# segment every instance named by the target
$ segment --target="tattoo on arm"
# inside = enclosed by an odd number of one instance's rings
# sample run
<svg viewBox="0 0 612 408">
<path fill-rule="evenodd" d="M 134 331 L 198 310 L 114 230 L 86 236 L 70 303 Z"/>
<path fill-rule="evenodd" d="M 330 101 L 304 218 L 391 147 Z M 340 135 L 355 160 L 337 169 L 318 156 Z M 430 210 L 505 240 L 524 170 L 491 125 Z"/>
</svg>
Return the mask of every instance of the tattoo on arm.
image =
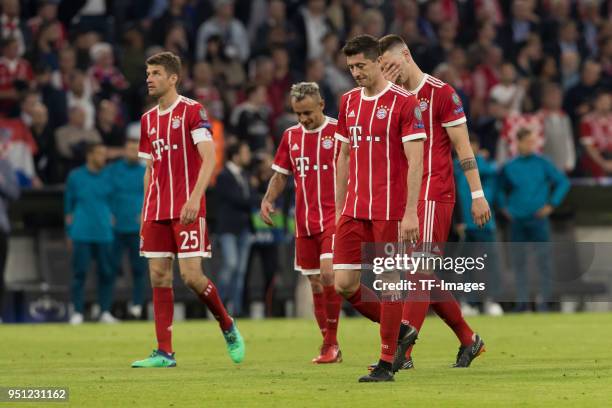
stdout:
<svg viewBox="0 0 612 408">
<path fill-rule="evenodd" d="M 464 172 L 478 168 L 477 167 L 477 163 L 475 159 L 476 158 L 469 158 L 465 159 L 462 159 L 460 163 L 461 167 Z"/>
</svg>

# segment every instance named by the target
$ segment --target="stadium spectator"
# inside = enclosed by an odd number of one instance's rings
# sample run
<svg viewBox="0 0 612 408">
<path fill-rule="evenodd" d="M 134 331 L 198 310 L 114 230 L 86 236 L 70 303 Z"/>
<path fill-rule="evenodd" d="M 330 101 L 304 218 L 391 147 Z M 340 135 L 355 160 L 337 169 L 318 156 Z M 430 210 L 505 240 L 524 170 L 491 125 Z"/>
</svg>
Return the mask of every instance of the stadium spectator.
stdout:
<svg viewBox="0 0 612 408">
<path fill-rule="evenodd" d="M 500 82 L 491 88 L 489 96 L 505 108 L 508 113 L 520 113 L 522 110 L 522 104 L 526 89 L 526 80 L 517 80 L 516 70 L 513 64 L 509 63 L 505 63 L 501 66 L 500 75 Z"/>
<path fill-rule="evenodd" d="M 473 89 L 472 96 L 472 111 L 474 116 L 477 117 L 485 111 L 484 103 L 489 96 L 490 91 L 499 81 L 500 71 L 502 60 L 502 50 L 495 45 L 485 51 L 485 56 L 482 63 L 475 67 L 472 76 Z"/>
<path fill-rule="evenodd" d="M 20 113 L 19 117 L 24 124 L 29 127 L 32 122 L 32 111 L 36 103 L 39 103 L 41 98 L 39 94 L 35 91 L 28 91 L 22 96 L 20 106 Z"/>
<path fill-rule="evenodd" d="M 570 187 L 567 177 L 561 172 L 547 159 L 536 153 L 538 140 L 534 132 L 526 128 L 521 128 L 517 133 L 519 155 L 504 165 L 500 173 L 501 204 L 502 212 L 510 221 L 510 241 L 520 243 L 546 242 L 550 240 L 549 216 L 562 202 Z M 517 304 L 514 311 L 521 312 L 526 311 L 529 294 L 526 259 L 526 252 L 532 252 L 536 254 L 539 276 L 539 291 L 536 299 L 538 311 L 547 311 L 552 289 L 552 268 L 550 256 L 546 246 L 536 244 L 530 247 L 533 251 L 526 251 L 527 246 L 517 247 L 512 254 L 514 270 L 516 275 Z"/>
<path fill-rule="evenodd" d="M 4 118 L 0 117 L 0 152 L 10 163 L 15 172 L 20 186 L 23 187 L 40 187 L 41 183 L 36 174 L 33 156 L 37 153 L 38 148 L 28 127 L 18 118 Z"/>
<path fill-rule="evenodd" d="M 194 99 L 201 103 L 206 109 L 209 115 L 214 117 L 219 120 L 223 120 L 225 116 L 223 101 L 218 88 L 214 83 L 214 78 L 210 64 L 203 62 L 197 62 L 193 67 L 193 85 L 192 92 Z"/>
<path fill-rule="evenodd" d="M 566 92 L 564 102 L 564 109 L 568 114 L 574 123 L 577 123 L 584 114 L 588 113 L 589 109 L 589 102 L 599 86 L 601 77 L 601 65 L 597 62 L 593 60 L 586 60 L 582 68 L 581 78 L 579 83 Z"/>
<path fill-rule="evenodd" d="M 255 157 L 271 148 L 271 133 L 269 125 L 269 108 L 267 104 L 267 93 L 266 89 L 263 85 L 251 84 L 246 87 L 246 94 L 247 100 L 239 105 L 235 108 L 230 119 L 230 123 L 233 133 L 237 136 L 239 140 L 248 144 Z"/>
<path fill-rule="evenodd" d="M 43 67 L 37 67 L 36 73 L 36 90 L 40 93 L 43 104 L 47 107 L 49 114 L 49 126 L 53 129 L 63 125 L 67 122 L 68 111 L 67 95 L 65 91 L 57 89 L 51 84 L 52 72 L 49 67 Z"/>
<path fill-rule="evenodd" d="M 589 176 L 598 177 L 612 174 L 612 93 L 604 91 L 599 91 L 596 96 L 593 105 L 593 111 L 585 115 L 581 121 L 580 130 L 580 141 L 586 152 L 581 163 L 584 173 Z"/>
<path fill-rule="evenodd" d="M 219 272 L 218 285 L 220 297 L 224 302 L 228 302 L 228 309 L 233 316 L 241 316 L 243 307 L 243 295 L 252 237 L 251 214 L 255 204 L 248 175 L 245 169 L 249 166 L 251 159 L 250 148 L 246 143 L 242 142 L 228 146 L 227 151 L 227 161 L 225 167 L 218 176 L 216 190 L 217 198 L 222 209 L 218 214 L 216 231 L 218 235 L 222 254 L 222 266 Z"/>
<path fill-rule="evenodd" d="M 67 238 L 72 254 L 73 279 L 71 286 L 71 301 L 73 312 L 70 317 L 70 324 L 77 325 L 83 323 L 84 317 L 86 275 L 91 265 L 91 261 L 95 259 L 98 278 L 97 286 L 98 298 L 101 313 L 98 321 L 105 323 L 116 323 L 117 319 L 109 312 L 112 305 L 114 272 L 113 271 L 112 249 L 113 233 L 111 206 L 112 184 L 104 168 L 106 160 L 106 149 L 101 143 L 91 143 L 86 146 L 86 164 L 71 171 L 66 182 L 66 187 L 64 197 L 64 210 Z"/>
<path fill-rule="evenodd" d="M 8 37 L 2 43 L 2 57 L 0 60 L 0 115 L 14 115 L 18 105 L 19 93 L 34 85 L 34 75 L 30 64 L 26 59 L 19 57 L 19 43 L 15 37 Z"/>
<path fill-rule="evenodd" d="M 561 80 L 561 84 L 564 91 L 565 92 L 570 89 L 577 85 L 580 81 L 580 57 L 577 52 L 570 51 L 562 53 L 561 58 L 560 66 Z"/>
<path fill-rule="evenodd" d="M 123 75 L 115 65 L 113 51 L 111 45 L 107 43 L 96 43 L 90 50 L 90 57 L 93 64 L 88 71 L 88 76 L 92 82 L 94 94 L 102 94 L 102 98 L 110 98 L 115 94 L 128 88 L 129 84 Z"/>
<path fill-rule="evenodd" d="M 188 38 L 193 38 L 195 31 L 193 24 L 193 18 L 186 0 L 167 0 L 167 7 L 161 16 L 153 21 L 150 31 L 151 34 L 150 41 L 155 44 L 163 44 L 165 39 L 164 37 L 171 29 L 177 25 L 184 27 Z"/>
<path fill-rule="evenodd" d="M 569 173 L 573 171 L 576 163 L 576 154 L 574 142 L 573 129 L 570 118 L 562 109 L 563 94 L 558 84 L 550 83 L 542 88 L 542 107 L 538 112 L 543 128 L 544 144 L 542 148 L 542 154 L 550 159 L 558 170 L 565 173 Z"/>
<path fill-rule="evenodd" d="M 219 79 L 222 84 L 230 88 L 228 90 L 235 89 L 243 85 L 246 79 L 246 75 L 243 67 L 237 55 L 227 52 L 228 50 L 221 36 L 217 35 L 211 35 L 205 44 L 206 53 L 204 60 L 210 64 L 212 68 L 215 77 Z"/>
<path fill-rule="evenodd" d="M 99 104 L 97 112 L 97 117 L 96 128 L 102 140 L 102 142 L 107 148 L 107 158 L 114 159 L 123 155 L 124 154 L 125 136 L 125 129 L 117 124 L 118 122 L 118 109 L 115 103 L 110 100 L 102 100 Z"/>
<path fill-rule="evenodd" d="M 42 26 L 49 23 L 59 22 L 62 41 L 66 39 L 67 35 L 65 28 L 58 19 L 58 10 L 59 0 L 44 0 L 37 2 L 37 14 L 26 21 L 27 26 L 32 36 L 36 36 Z"/>
<path fill-rule="evenodd" d="M 58 181 L 55 172 L 55 143 L 54 136 L 48 121 L 48 111 L 45 105 L 40 102 L 36 102 L 31 110 L 31 119 L 30 130 L 35 142 L 38 146 L 38 150 L 34 157 L 34 162 L 36 174 L 43 184 L 48 184 Z"/>
<path fill-rule="evenodd" d="M 289 61 L 289 53 L 287 49 L 283 47 L 276 47 L 271 50 L 272 56 L 272 61 L 274 65 L 274 72 L 272 81 L 268 85 L 268 99 L 272 110 L 270 120 L 272 125 L 274 125 L 278 116 L 282 114 L 284 107 L 285 98 L 289 91 L 292 82 L 292 76 L 290 72 Z"/>
<path fill-rule="evenodd" d="M 254 37 L 252 37 L 252 51 L 253 56 L 258 56 L 265 53 L 274 46 L 277 46 L 287 41 L 291 27 L 286 17 L 286 6 L 284 1 L 280 0 L 269 0 L 268 7 L 267 19 L 258 26 Z"/>
<path fill-rule="evenodd" d="M 472 205 L 471 191 L 468 182 L 460 165 L 460 161 L 456 158 L 454 162 L 454 174 L 456 182 L 458 212 L 460 223 L 455 227 L 465 242 L 474 243 L 492 243 L 497 241 L 497 230 L 495 212 L 491 209 L 491 219 L 480 228 L 474 223 L 471 211 Z M 487 151 L 481 151 L 478 136 L 470 134 L 470 144 L 474 153 L 485 197 L 493 209 L 497 201 L 498 188 L 498 169 L 496 163 L 490 159 Z M 501 279 L 500 275 L 498 255 L 493 246 L 487 246 L 487 256 L 488 255 L 485 281 L 487 282 L 487 297 L 484 302 L 483 306 L 485 314 L 498 316 L 503 314 L 503 308 L 494 300 L 499 296 Z M 466 314 L 465 309 L 475 314 L 476 310 L 472 307 L 462 307 L 462 311 Z"/>
<path fill-rule="evenodd" d="M 145 39 L 142 31 L 136 27 L 132 27 L 123 34 L 123 40 L 124 50 L 121 60 L 121 70 L 125 76 L 128 83 L 129 83 L 133 86 L 143 85 L 140 83 L 142 80 L 142 72 L 146 70 L 144 61 L 146 60 L 145 47 Z"/>
<path fill-rule="evenodd" d="M 10 201 L 16 200 L 19 196 L 19 184 L 14 171 L 9 161 L 2 155 L 0 158 L 0 324 L 2 321 L 3 300 L 4 286 L 4 275 L 8 250 L 10 227 L 10 223 L 8 215 L 8 209 Z"/>
<path fill-rule="evenodd" d="M 333 30 L 332 22 L 326 15 L 325 0 L 307 0 L 306 5 L 299 10 L 293 21 L 293 31 L 295 36 L 291 48 L 293 52 L 291 57 L 292 61 L 292 68 L 297 71 L 303 71 L 307 60 L 315 58 L 320 58 L 323 54 L 323 47 L 322 40 L 326 33 Z"/>
<path fill-rule="evenodd" d="M 163 43 L 164 49 L 174 53 L 186 61 L 190 61 L 190 46 L 187 33 L 185 27 L 177 23 L 170 27 L 168 31 L 165 34 L 165 38 Z M 183 67 L 188 68 L 187 62 Z M 189 76 L 185 77 L 189 79 Z"/>
<path fill-rule="evenodd" d="M 369 8 L 361 15 L 360 22 L 363 27 L 364 34 L 367 34 L 377 38 L 385 34 L 385 22 L 383 14 L 377 9 L 373 8 Z M 321 58 L 322 52 L 317 56 Z M 321 40 L 324 38 L 322 36 Z"/>
<path fill-rule="evenodd" d="M 83 125 L 85 129 L 93 129 L 95 126 L 95 107 L 92 98 L 91 88 L 88 88 L 88 84 L 91 83 L 88 77 L 81 71 L 76 70 L 69 76 L 69 89 L 66 95 L 66 101 L 68 110 L 74 107 L 79 107 L 83 112 L 85 116 Z"/>
<path fill-rule="evenodd" d="M 215 14 L 200 26 L 197 33 L 196 60 L 205 60 L 207 56 L 207 45 L 211 36 L 218 36 L 224 39 L 224 47 L 220 52 L 230 58 L 237 57 L 239 61 L 244 63 L 248 60 L 250 53 L 250 42 L 245 28 L 242 22 L 234 17 L 234 0 L 214 0 Z"/>
<path fill-rule="evenodd" d="M 7 39 L 11 38 L 15 39 L 17 56 L 23 56 L 27 49 L 26 49 L 31 43 L 30 32 L 25 22 L 20 20 L 21 13 L 19 0 L 2 0 L 2 13 L 0 17 L 2 39 Z"/>
<path fill-rule="evenodd" d="M 88 143 L 102 143 L 102 140 L 97 130 L 93 129 L 87 129 L 85 126 L 85 114 L 82 108 L 78 106 L 72 106 L 69 111 L 69 120 L 68 124 L 59 128 L 55 132 L 55 142 L 58 154 L 60 168 L 60 172 L 64 177 L 71 169 L 84 163 L 85 159 L 85 148 Z"/>
<path fill-rule="evenodd" d="M 139 255 L 140 243 L 141 212 L 143 201 L 144 187 L 143 183 L 145 171 L 145 167 L 138 158 L 138 138 L 127 138 L 124 147 L 125 157 L 110 165 L 107 169 L 112 187 L 111 210 L 114 217 L 114 242 L 112 250 L 115 274 L 122 270 L 123 262 L 123 256 L 127 251 L 132 277 L 132 297 L 128 312 L 130 316 L 138 319 L 142 317 L 145 291 L 145 280 L 147 272 L 146 260 Z"/>
<path fill-rule="evenodd" d="M 320 92 L 325 104 L 324 115 L 336 118 L 338 114 L 338 110 L 336 102 L 337 98 L 327 81 L 325 77 L 325 67 L 323 61 L 320 59 L 316 59 L 308 61 L 306 70 L 305 81 L 308 82 L 313 82 L 318 84 Z"/>
<path fill-rule="evenodd" d="M 515 57 L 518 49 L 527 41 L 530 34 L 539 31 L 539 18 L 534 9 L 536 1 L 530 0 L 513 0 L 511 7 L 511 16 L 502 27 L 498 30 L 498 41 L 504 51 L 504 55 L 511 58 Z"/>
</svg>

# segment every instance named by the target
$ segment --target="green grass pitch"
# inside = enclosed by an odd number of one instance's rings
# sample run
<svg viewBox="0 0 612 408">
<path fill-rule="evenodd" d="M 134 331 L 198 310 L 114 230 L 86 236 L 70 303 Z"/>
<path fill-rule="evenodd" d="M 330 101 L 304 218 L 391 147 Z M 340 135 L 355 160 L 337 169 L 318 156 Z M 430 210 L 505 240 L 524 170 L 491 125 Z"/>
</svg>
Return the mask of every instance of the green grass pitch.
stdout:
<svg viewBox="0 0 612 408">
<path fill-rule="evenodd" d="M 517 315 L 498 318 L 481 317 L 469 319 L 487 343 L 487 352 L 480 356 L 469 369 L 450 369 L 458 347 L 454 336 L 438 318 L 429 316 L 414 353 L 416 369 L 398 373 L 395 383 L 359 384 L 357 378 L 366 373 L 366 365 L 376 360 L 378 353 L 378 327 L 362 318 L 340 320 L 340 340 L 345 361 L 340 364 L 317 366 L 310 363 L 321 341 L 314 320 L 290 320 L 240 321 L 239 326 L 247 343 L 247 358 L 241 365 L 234 365 L 227 356 L 222 337 L 213 321 L 191 321 L 174 325 L 174 343 L 179 367 L 172 369 L 130 369 L 130 362 L 147 356 L 154 346 L 154 323 L 124 323 L 112 326 L 88 324 L 77 327 L 62 325 L 0 325 L 0 386 L 68 386 L 70 394 L 69 406 L 88 407 L 171 407 L 280 406 L 293 408 L 311 406 L 350 407 L 387 407 L 389 403 L 404 407 L 549 407 L 603 407 L 612 405 L 612 314 L 583 314 L 569 315 L 547 314 L 543 315 Z M 30 402 L 11 406 L 34 406 Z"/>
</svg>

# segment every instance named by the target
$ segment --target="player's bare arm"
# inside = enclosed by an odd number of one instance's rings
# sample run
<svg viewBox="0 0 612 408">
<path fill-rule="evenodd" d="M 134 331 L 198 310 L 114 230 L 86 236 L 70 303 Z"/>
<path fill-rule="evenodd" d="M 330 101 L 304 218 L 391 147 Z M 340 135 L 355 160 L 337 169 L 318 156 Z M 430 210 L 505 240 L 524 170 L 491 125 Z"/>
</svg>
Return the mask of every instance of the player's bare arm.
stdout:
<svg viewBox="0 0 612 408">
<path fill-rule="evenodd" d="M 271 218 L 271 214 L 275 212 L 274 203 L 286 186 L 288 178 L 289 177 L 276 171 L 269 182 L 267 190 L 261 202 L 260 215 L 261 219 L 268 225 L 273 226 L 274 224 Z"/>
<path fill-rule="evenodd" d="M 151 174 L 151 169 L 153 164 L 152 160 L 146 160 L 146 165 L 145 172 L 143 178 L 143 183 L 144 189 L 143 196 L 146 197 L 149 186 Z M 145 215 L 144 207 L 146 204 L 143 200 L 143 209 L 141 210 L 140 231 L 141 236 L 142 234 L 142 227 L 144 223 L 144 213 Z"/>
<path fill-rule="evenodd" d="M 470 186 L 470 190 L 480 196 L 472 199 L 472 214 L 475 224 L 482 228 L 490 219 L 491 214 L 488 202 L 482 193 L 482 186 L 475 157 L 469 141 L 467 125 L 465 123 L 459 125 L 446 128 L 447 132 L 457 154 L 462 169 Z"/>
<path fill-rule="evenodd" d="M 337 175 L 336 176 L 336 223 L 338 223 L 343 207 L 345 200 L 347 188 L 350 154 L 350 148 L 348 143 L 342 143 L 340 151 L 338 155 L 336 170 Z"/>
<path fill-rule="evenodd" d="M 199 212 L 200 208 L 201 199 L 207 188 L 216 163 L 216 157 L 214 147 L 214 142 L 210 141 L 203 141 L 196 145 L 199 154 L 202 159 L 202 163 L 199 171 L 197 180 L 189 199 L 186 202 L 181 211 L 180 218 L 180 222 L 185 225 L 189 224 L 195 221 Z"/>
<path fill-rule="evenodd" d="M 404 152 L 408 161 L 409 165 L 407 183 L 408 188 L 406 208 L 400 225 L 401 231 L 401 237 L 403 241 L 413 243 L 418 241 L 419 237 L 419 222 L 417 214 L 417 205 L 422 183 L 423 171 L 423 158 L 424 146 L 423 139 L 419 139 L 404 143 Z"/>
</svg>

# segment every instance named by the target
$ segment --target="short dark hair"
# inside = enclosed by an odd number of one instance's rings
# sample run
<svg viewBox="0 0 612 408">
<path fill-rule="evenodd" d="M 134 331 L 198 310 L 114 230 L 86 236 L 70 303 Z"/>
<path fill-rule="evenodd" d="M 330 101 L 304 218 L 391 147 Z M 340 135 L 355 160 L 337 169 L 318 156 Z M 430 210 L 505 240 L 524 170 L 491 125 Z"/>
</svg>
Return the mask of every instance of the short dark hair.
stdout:
<svg viewBox="0 0 612 408">
<path fill-rule="evenodd" d="M 521 141 L 528 136 L 533 133 L 531 129 L 523 127 L 519 129 L 516 136 L 518 141 Z"/>
<path fill-rule="evenodd" d="M 146 65 L 158 65 L 163 67 L 169 75 L 176 74 L 180 78 L 182 70 L 182 66 L 180 57 L 171 52 L 160 52 L 149 57 L 146 61 Z"/>
<path fill-rule="evenodd" d="M 237 155 L 239 154 L 241 148 L 246 145 L 248 146 L 245 142 L 241 141 L 239 141 L 228 145 L 226 149 L 226 159 L 230 161 Z"/>
<path fill-rule="evenodd" d="M 252 83 L 248 83 L 245 87 L 245 95 L 247 98 L 247 99 L 251 97 L 262 85 L 258 83 L 254 82 L 250 82 Z"/>
<path fill-rule="evenodd" d="M 392 34 L 388 34 L 390 35 L 386 35 L 379 39 L 378 43 L 379 43 L 380 54 L 382 54 L 390 49 L 395 47 L 399 45 L 406 45 L 405 41 L 398 35 Z"/>
<path fill-rule="evenodd" d="M 104 144 L 100 142 L 87 142 L 85 145 L 85 157 L 87 157 L 94 152 L 97 148 L 102 147 L 104 147 Z"/>
<path fill-rule="evenodd" d="M 378 42 L 373 36 L 367 35 L 359 35 L 347 41 L 342 51 L 346 57 L 352 56 L 363 53 L 364 57 L 373 61 L 375 61 L 380 56 L 380 52 Z"/>
</svg>

